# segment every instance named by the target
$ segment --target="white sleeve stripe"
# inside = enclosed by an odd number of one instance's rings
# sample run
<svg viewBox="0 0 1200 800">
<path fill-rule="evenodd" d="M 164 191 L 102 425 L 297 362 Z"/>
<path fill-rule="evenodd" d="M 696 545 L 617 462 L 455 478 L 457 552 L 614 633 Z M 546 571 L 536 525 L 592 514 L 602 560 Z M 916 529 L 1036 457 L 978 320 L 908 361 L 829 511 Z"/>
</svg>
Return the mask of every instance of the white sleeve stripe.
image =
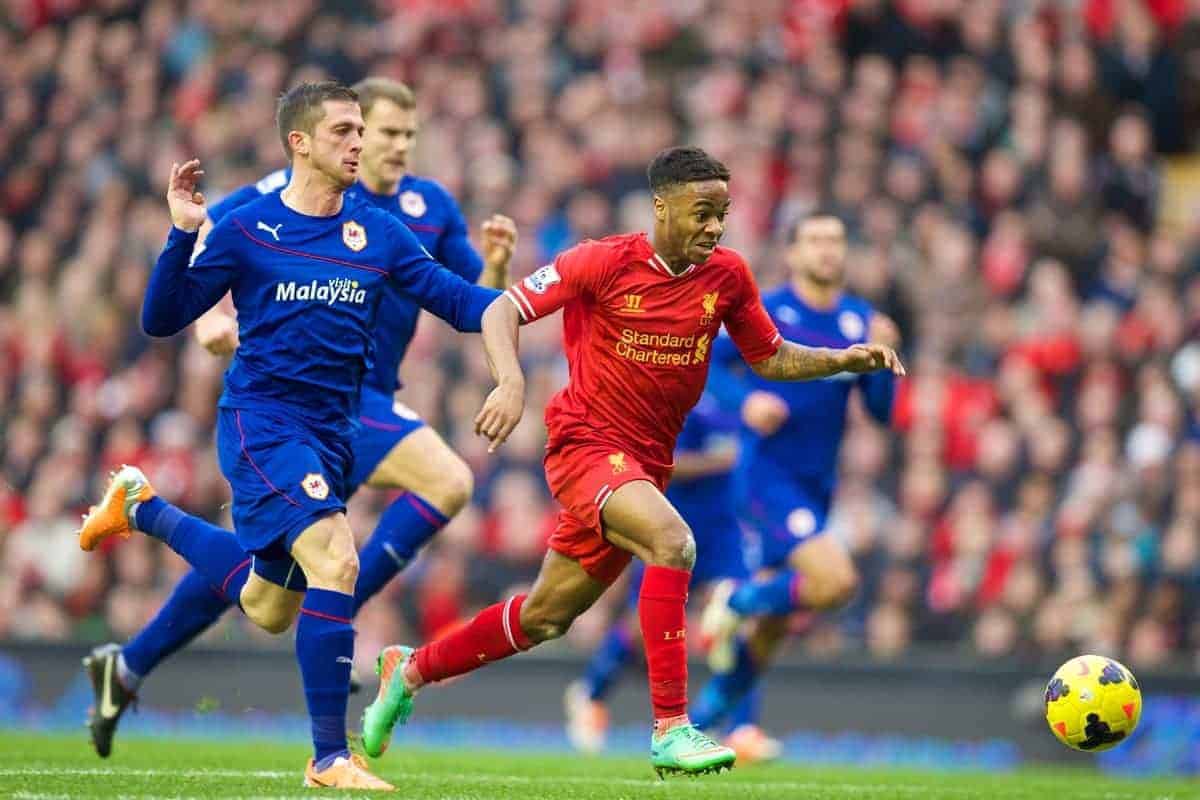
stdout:
<svg viewBox="0 0 1200 800">
<path fill-rule="evenodd" d="M 783 339 L 782 335 L 778 332 L 777 332 L 771 342 L 771 344 L 775 344 L 782 341 Z"/>
<path fill-rule="evenodd" d="M 539 317 L 534 307 L 527 297 L 519 284 L 510 288 L 510 292 L 514 295 L 523 306 L 526 321 L 530 321 Z"/>
<path fill-rule="evenodd" d="M 522 301 L 517 297 L 513 291 L 509 290 L 504 292 L 504 296 L 516 307 L 523 321 L 528 322 L 530 321 L 528 316 L 525 310 L 522 306 Z"/>
</svg>

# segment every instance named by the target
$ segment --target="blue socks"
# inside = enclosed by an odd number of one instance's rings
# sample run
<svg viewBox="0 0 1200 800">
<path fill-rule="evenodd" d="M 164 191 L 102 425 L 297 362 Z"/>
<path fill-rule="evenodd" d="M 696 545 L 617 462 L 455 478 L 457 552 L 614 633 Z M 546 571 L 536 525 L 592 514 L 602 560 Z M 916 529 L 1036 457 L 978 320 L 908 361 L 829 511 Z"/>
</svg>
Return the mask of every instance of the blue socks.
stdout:
<svg viewBox="0 0 1200 800">
<path fill-rule="evenodd" d="M 757 682 L 759 671 L 750 651 L 748 644 L 742 636 L 738 636 L 735 643 L 735 664 L 729 672 L 715 674 L 703 688 L 690 709 L 690 716 L 693 724 L 702 729 L 710 729 L 728 715 Z"/>
<path fill-rule="evenodd" d="M 250 556 L 242 550 L 232 533 L 195 516 L 190 515 L 157 496 L 138 505 L 134 521 L 137 529 L 164 542 L 199 572 L 205 580 L 232 602 L 236 602 L 248 576 L 251 562 Z"/>
<path fill-rule="evenodd" d="M 620 676 L 633 654 L 633 644 L 629 633 L 623 623 L 618 622 L 612 626 L 603 641 L 590 660 L 585 672 L 584 679 L 591 700 L 597 701 L 603 700 Z"/>
<path fill-rule="evenodd" d="M 302 605 L 296 631 L 296 651 L 310 717 L 317 770 L 326 769 L 337 756 L 349 756 L 345 726 L 354 643 L 354 632 L 351 621 L 355 608 L 354 596 L 330 590 L 309 587 Z"/>
<path fill-rule="evenodd" d="M 763 581 L 748 581 L 741 584 L 729 599 L 728 606 L 742 616 L 785 615 L 800 607 L 795 598 L 799 575 L 793 570 L 785 569 Z"/>
<path fill-rule="evenodd" d="M 409 491 L 398 497 L 382 514 L 375 530 L 359 554 L 360 568 L 355 591 L 355 611 L 378 592 L 386 583 L 408 564 L 420 548 L 449 521 L 447 517 L 423 499 Z"/>
<path fill-rule="evenodd" d="M 167 657 L 181 648 L 214 623 L 230 605 L 199 572 L 192 570 L 178 583 L 167 601 L 150 623 L 122 648 L 122 658 L 129 673 L 122 676 L 127 685 L 132 678 L 137 683 Z"/>
</svg>

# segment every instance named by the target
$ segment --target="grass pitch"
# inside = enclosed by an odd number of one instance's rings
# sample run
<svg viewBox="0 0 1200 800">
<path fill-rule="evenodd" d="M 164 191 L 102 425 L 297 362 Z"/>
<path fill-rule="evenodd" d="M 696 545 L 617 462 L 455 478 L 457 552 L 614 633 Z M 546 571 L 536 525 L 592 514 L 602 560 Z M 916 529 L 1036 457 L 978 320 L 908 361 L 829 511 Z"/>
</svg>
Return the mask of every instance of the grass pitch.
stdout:
<svg viewBox="0 0 1200 800">
<path fill-rule="evenodd" d="M 562 753 L 539 754 L 472 751 L 404 751 L 402 739 L 375 765 L 380 775 L 396 784 L 405 800 L 597 800 L 675 798 L 691 800 L 793 798 L 812 800 L 867 798 L 907 800 L 1072 800 L 1195 800 L 1200 797 L 1200 783 L 1160 780 L 1136 782 L 1102 777 L 1088 771 L 1032 771 L 1003 774 L 814 768 L 785 764 L 738 769 L 726 775 L 656 780 L 646 759 L 585 758 Z M 163 740 L 118 738 L 110 760 L 96 758 L 82 730 L 75 737 L 0 732 L 0 796 L 20 800 L 62 800 L 80 798 L 207 798 L 273 800 L 280 798 L 313 798 L 315 790 L 301 788 L 302 770 L 308 754 L 304 746 L 271 744 L 260 741 Z M 380 797 L 373 793 L 353 793 L 357 797 Z"/>
</svg>

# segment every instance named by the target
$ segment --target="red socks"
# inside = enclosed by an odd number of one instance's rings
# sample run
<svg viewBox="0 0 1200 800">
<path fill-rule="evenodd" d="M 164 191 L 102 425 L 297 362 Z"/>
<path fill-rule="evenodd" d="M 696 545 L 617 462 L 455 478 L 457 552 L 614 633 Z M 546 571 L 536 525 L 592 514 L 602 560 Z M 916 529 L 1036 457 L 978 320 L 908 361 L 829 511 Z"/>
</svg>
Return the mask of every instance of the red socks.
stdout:
<svg viewBox="0 0 1200 800">
<path fill-rule="evenodd" d="M 686 621 L 685 608 L 691 575 L 690 571 L 650 565 L 645 568 L 639 599 L 639 616 L 644 643 L 649 679 L 650 696 L 656 721 L 686 714 L 687 702 L 687 648 L 685 635 Z"/>
<path fill-rule="evenodd" d="M 529 648 L 532 644 L 521 629 L 519 622 L 520 610 L 526 595 L 515 595 L 505 602 L 496 604 L 482 610 L 471 622 L 451 633 L 419 648 L 412 656 L 412 662 L 424 683 L 434 682 L 473 671 L 487 663 L 503 659 Z"/>
</svg>

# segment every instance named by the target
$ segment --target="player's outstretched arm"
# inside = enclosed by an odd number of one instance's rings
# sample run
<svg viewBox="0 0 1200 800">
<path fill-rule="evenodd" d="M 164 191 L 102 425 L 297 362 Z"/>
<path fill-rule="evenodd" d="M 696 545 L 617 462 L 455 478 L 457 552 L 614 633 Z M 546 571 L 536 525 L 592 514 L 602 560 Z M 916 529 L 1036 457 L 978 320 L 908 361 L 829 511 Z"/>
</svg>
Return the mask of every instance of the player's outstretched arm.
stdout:
<svg viewBox="0 0 1200 800">
<path fill-rule="evenodd" d="M 181 165 L 174 163 L 169 181 L 167 195 L 173 226 L 164 249 L 158 259 L 148 282 L 142 310 L 142 327 L 150 336 L 170 336 L 180 331 L 217 303 L 230 287 L 231 271 L 225 268 L 190 270 L 188 266 L 198 238 L 198 232 L 206 217 L 203 193 L 198 192 L 198 181 L 203 172 L 197 159 Z"/>
<path fill-rule="evenodd" d="M 489 440 L 489 452 L 494 452 L 508 437 L 521 419 L 524 406 L 525 382 L 518 355 L 520 314 L 514 301 L 501 296 L 489 306 L 483 315 L 482 336 L 488 363 L 497 386 L 488 396 L 475 420 L 475 431 Z"/>
<path fill-rule="evenodd" d="M 794 381 L 824 378 L 844 372 L 855 373 L 865 373 L 889 369 L 894 375 L 905 375 L 905 368 L 893 348 L 880 344 L 858 344 L 844 349 L 812 348 L 784 341 L 774 355 L 750 365 L 757 375 L 769 380 Z"/>
</svg>

